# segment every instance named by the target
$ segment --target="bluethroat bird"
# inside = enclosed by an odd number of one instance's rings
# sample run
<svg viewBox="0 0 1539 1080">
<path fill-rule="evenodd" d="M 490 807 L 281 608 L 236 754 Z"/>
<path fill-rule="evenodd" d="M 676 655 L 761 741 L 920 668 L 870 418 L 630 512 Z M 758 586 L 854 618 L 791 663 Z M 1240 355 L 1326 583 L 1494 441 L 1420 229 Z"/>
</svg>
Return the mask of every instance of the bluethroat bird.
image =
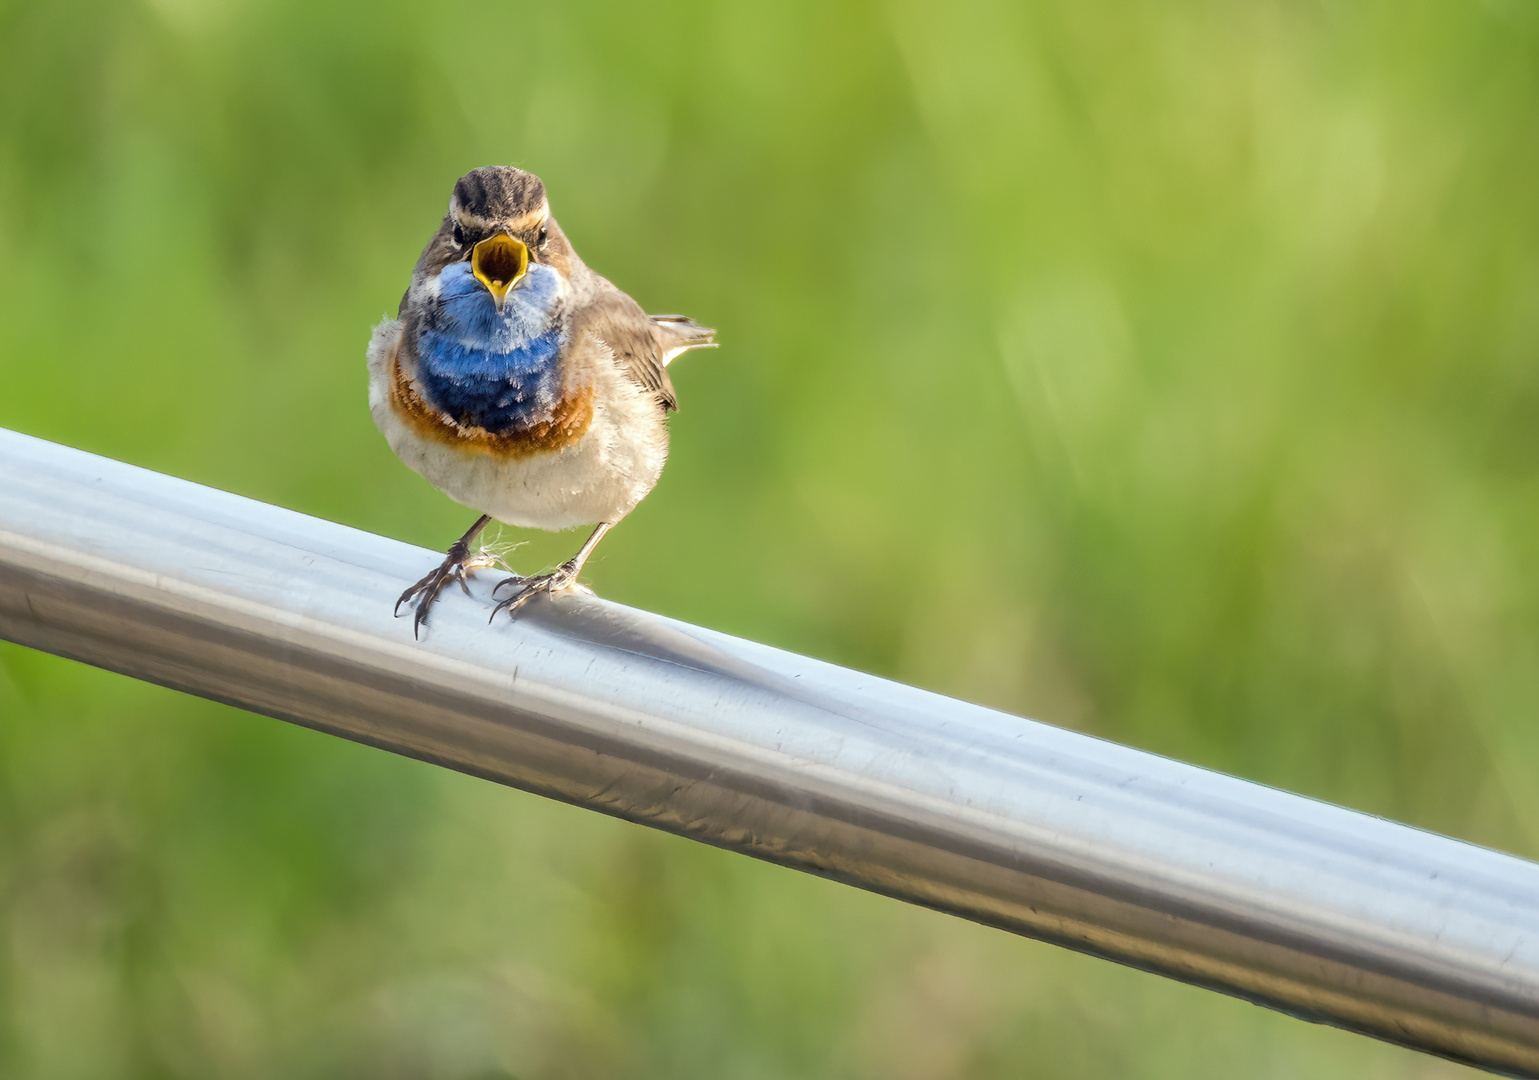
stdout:
<svg viewBox="0 0 1539 1080">
<path fill-rule="evenodd" d="M 582 263 L 552 215 L 541 179 L 511 166 L 474 169 L 455 183 L 446 215 L 416 264 L 397 316 L 378 325 L 369 344 L 370 406 L 374 420 L 397 455 L 447 496 L 482 515 L 448 550 L 442 564 L 402 593 L 395 607 L 415 602 L 414 634 L 419 632 L 435 599 L 452 580 L 465 590 L 468 570 L 498 564 L 496 557 L 471 548 L 491 519 L 552 531 L 589 523 L 596 526 L 575 556 L 548 574 L 510 577 L 492 591 L 510 590 L 492 610 L 513 612 L 533 596 L 571 588 L 598 541 L 656 485 L 668 452 L 666 414 L 678 405 L 666 368 L 679 353 L 713 343 L 714 332 L 681 315 L 647 315 L 630 297 Z"/>
</svg>

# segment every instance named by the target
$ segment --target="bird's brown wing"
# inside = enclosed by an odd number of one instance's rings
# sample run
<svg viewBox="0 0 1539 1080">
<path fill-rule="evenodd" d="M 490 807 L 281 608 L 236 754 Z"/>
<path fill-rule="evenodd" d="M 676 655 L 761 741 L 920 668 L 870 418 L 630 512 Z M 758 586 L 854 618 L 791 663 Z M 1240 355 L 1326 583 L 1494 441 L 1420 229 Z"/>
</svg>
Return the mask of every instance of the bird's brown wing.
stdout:
<svg viewBox="0 0 1539 1080">
<path fill-rule="evenodd" d="M 578 331 L 591 333 L 609 348 L 626 374 L 640 386 L 654 393 L 665 410 L 677 410 L 675 391 L 664 367 L 664 352 L 653 322 L 632 299 L 605 280 L 591 301 L 582 307 Z"/>
</svg>

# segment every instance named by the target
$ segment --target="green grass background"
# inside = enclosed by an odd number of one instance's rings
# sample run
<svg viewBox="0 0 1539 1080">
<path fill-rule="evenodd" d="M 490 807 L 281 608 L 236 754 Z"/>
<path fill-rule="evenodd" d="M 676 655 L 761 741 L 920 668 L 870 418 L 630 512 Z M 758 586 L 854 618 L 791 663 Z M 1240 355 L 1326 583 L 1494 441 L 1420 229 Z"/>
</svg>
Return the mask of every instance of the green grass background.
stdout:
<svg viewBox="0 0 1539 1080">
<path fill-rule="evenodd" d="M 654 311 L 683 311 L 719 328 L 723 348 L 680 361 L 673 458 L 659 488 L 598 551 L 588 579 L 610 598 L 1523 854 L 1539 857 L 1539 16 L 1528 2 L 1153 2 L 365 4 L 241 0 L 0 2 L 0 425 L 440 549 L 471 517 L 393 459 L 365 410 L 364 347 L 465 169 L 510 161 L 543 175 L 562 223 L 585 259 Z M 969 1077 L 1450 1077 L 1467 1070 L 1156 978 L 7 645 L 0 656 L 0 1075 L 22 1078 Z M 524 570 L 566 557 L 575 532 L 519 549 Z"/>
</svg>

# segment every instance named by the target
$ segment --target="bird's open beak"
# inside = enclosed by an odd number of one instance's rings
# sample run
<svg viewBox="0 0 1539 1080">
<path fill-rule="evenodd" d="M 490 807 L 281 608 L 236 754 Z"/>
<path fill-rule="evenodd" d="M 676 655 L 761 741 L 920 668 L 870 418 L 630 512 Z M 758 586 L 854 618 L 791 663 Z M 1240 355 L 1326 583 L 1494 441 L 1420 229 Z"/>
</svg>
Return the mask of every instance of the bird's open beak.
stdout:
<svg viewBox="0 0 1539 1080">
<path fill-rule="evenodd" d="M 508 292 L 520 281 L 527 271 L 529 263 L 529 251 L 525 244 L 504 232 L 500 232 L 474 245 L 471 262 L 473 274 L 491 293 L 499 313 L 503 310 Z"/>
</svg>

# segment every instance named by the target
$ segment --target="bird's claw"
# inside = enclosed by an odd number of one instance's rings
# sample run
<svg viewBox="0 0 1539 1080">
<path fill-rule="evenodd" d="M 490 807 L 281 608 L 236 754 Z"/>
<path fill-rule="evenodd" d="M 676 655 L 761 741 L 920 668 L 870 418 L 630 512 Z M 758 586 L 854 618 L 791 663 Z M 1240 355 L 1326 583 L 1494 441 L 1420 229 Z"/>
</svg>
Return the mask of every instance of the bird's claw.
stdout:
<svg viewBox="0 0 1539 1080">
<path fill-rule="evenodd" d="M 467 578 L 468 571 L 485 567 L 498 567 L 510 569 L 500 556 L 484 551 L 471 557 L 457 556 L 453 552 L 436 568 L 402 593 L 395 603 L 394 616 L 400 617 L 400 606 L 415 601 L 413 628 L 414 638 L 420 638 L 420 629 L 425 623 L 428 612 L 444 588 L 452 581 L 457 582 L 466 596 L 470 595 Z"/>
<path fill-rule="evenodd" d="M 590 589 L 577 583 L 578 568 L 574 560 L 563 564 L 550 573 L 529 577 L 515 575 L 500 582 L 492 589 L 494 599 L 499 591 L 508 586 L 514 590 L 510 595 L 496 604 L 488 621 L 492 621 L 499 612 L 506 611 L 512 618 L 517 609 L 538 593 L 553 595 L 557 592 L 574 589 L 592 594 Z"/>
</svg>

